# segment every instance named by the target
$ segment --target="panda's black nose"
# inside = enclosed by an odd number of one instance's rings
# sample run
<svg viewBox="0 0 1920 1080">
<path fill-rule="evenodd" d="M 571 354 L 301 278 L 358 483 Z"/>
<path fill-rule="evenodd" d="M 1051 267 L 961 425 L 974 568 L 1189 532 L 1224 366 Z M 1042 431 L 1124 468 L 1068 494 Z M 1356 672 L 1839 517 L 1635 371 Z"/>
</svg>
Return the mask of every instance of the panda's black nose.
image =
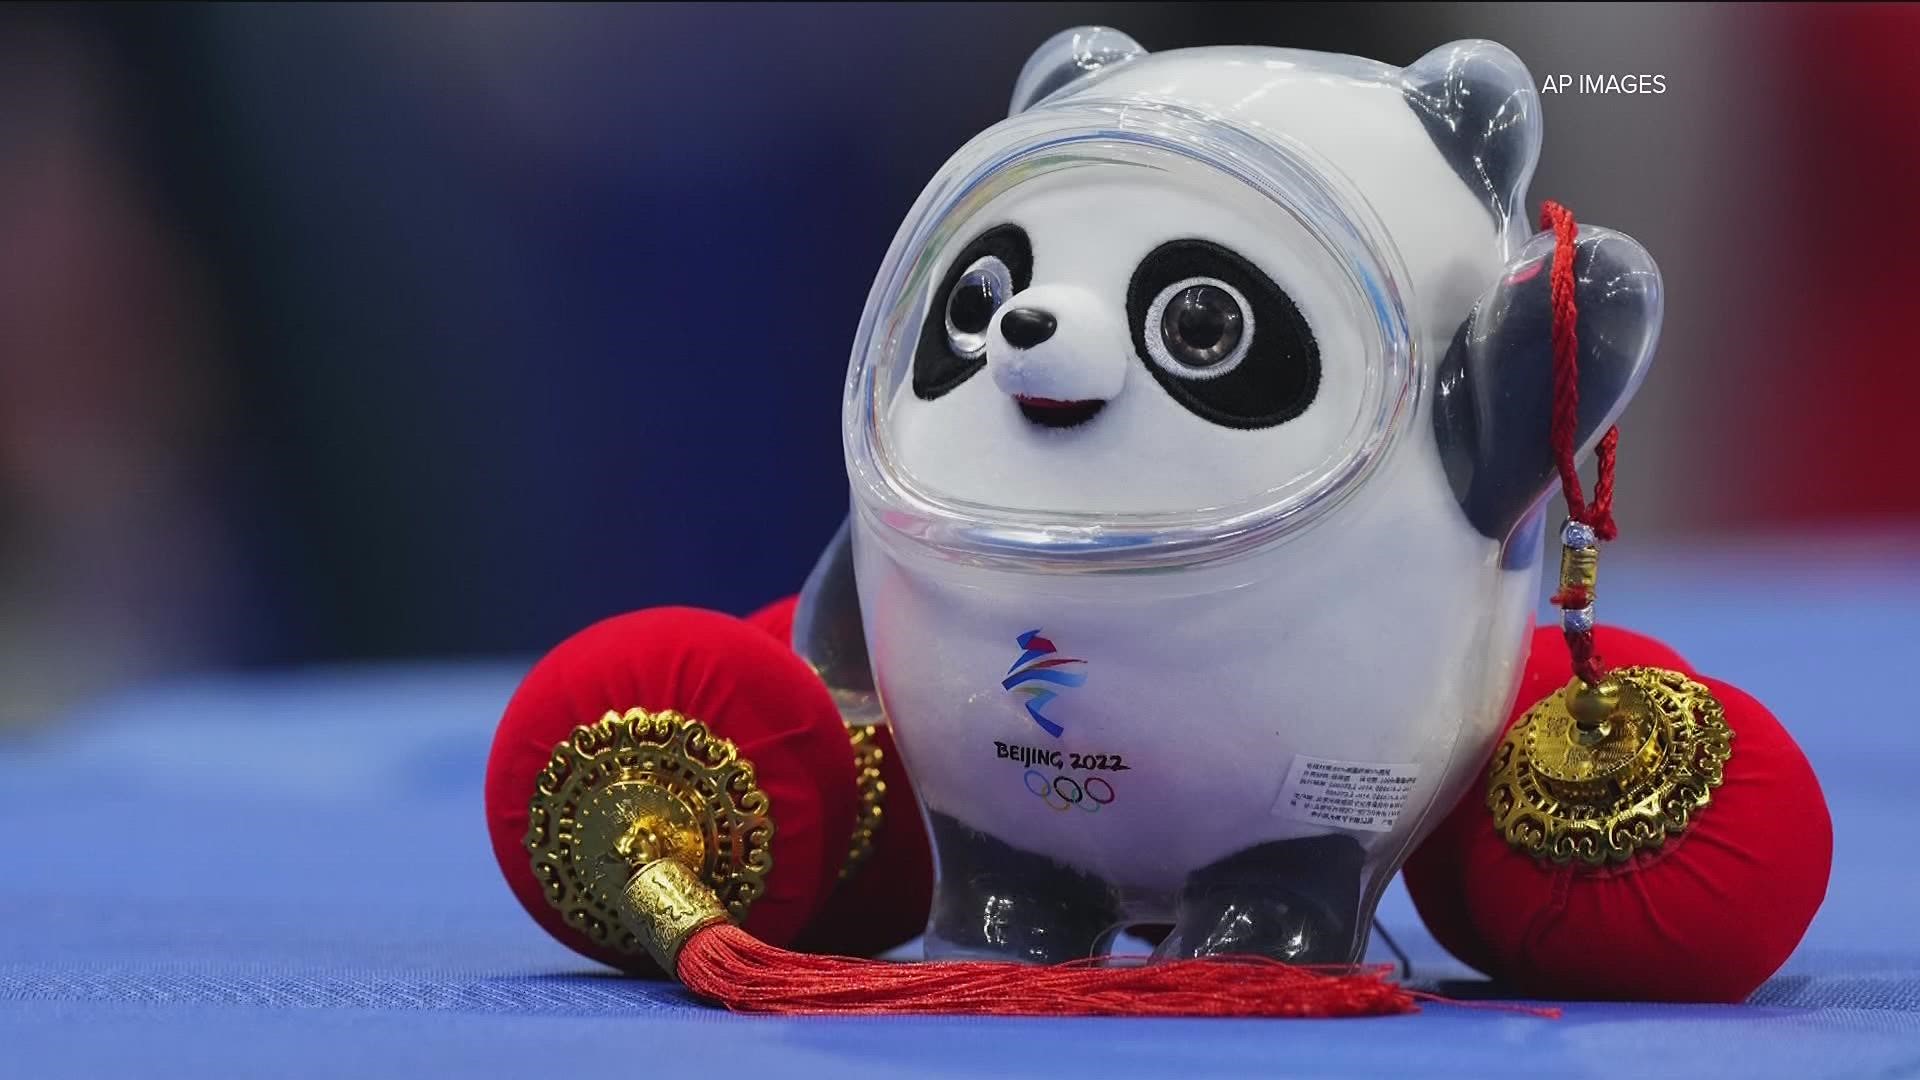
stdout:
<svg viewBox="0 0 1920 1080">
<path fill-rule="evenodd" d="M 1016 308 L 1006 311 L 1001 318 L 1001 332 L 1006 341 L 1015 348 L 1024 349 L 1034 347 L 1048 340 L 1057 329 L 1057 321 L 1051 314 L 1041 310 L 1029 308 Z"/>
</svg>

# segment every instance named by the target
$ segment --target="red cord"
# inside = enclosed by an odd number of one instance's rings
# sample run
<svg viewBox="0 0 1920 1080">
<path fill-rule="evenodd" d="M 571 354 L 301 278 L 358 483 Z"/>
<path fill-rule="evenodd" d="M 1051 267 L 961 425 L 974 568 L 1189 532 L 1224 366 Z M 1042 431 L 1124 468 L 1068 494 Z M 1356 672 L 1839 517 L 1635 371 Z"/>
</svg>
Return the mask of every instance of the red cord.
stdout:
<svg viewBox="0 0 1920 1080">
<path fill-rule="evenodd" d="M 1573 267 L 1578 228 L 1570 210 L 1551 200 L 1542 207 L 1541 228 L 1554 230 L 1556 242 L 1551 267 L 1550 284 L 1553 313 L 1554 409 L 1551 422 L 1551 443 L 1570 519 L 1591 526 L 1601 541 L 1613 540 L 1618 533 L 1612 514 L 1618 429 L 1610 428 L 1598 446 L 1599 474 L 1591 507 L 1586 503 L 1575 459 L 1579 401 L 1576 281 Z"/>
<path fill-rule="evenodd" d="M 1618 426 L 1609 428 L 1597 446 L 1598 475 L 1592 504 L 1586 502 L 1576 461 L 1579 403 L 1578 366 L 1578 317 L 1574 263 L 1578 227 L 1571 212 L 1561 204 L 1548 200 L 1541 209 L 1540 228 L 1553 230 L 1556 237 L 1549 281 L 1553 313 L 1552 342 L 1554 370 L 1554 397 L 1549 438 L 1570 520 L 1590 526 L 1599 542 L 1614 540 L 1618 532 L 1612 511 L 1618 438 Z M 1589 685 L 1599 682 L 1605 670 L 1594 650 L 1592 629 L 1564 632 L 1576 674 Z M 1592 595 L 1584 588 L 1566 588 L 1554 595 L 1551 602 L 1565 609 L 1577 610 L 1592 604 Z"/>
</svg>

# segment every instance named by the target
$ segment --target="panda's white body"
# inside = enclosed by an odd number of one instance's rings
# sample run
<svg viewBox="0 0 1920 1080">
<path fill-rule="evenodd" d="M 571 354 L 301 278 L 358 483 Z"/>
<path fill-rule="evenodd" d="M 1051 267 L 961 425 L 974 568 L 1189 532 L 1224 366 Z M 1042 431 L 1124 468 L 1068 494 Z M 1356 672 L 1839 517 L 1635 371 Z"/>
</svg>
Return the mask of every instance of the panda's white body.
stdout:
<svg viewBox="0 0 1920 1080">
<path fill-rule="evenodd" d="M 927 805 L 975 828 L 1141 892 L 1139 919 L 1159 917 L 1187 874 L 1257 842 L 1330 831 L 1329 824 L 1289 814 L 1280 799 L 1296 757 L 1380 766 L 1416 781 L 1388 831 L 1353 830 L 1370 852 L 1391 863 L 1416 838 L 1428 808 L 1449 806 L 1489 753 L 1511 698 L 1538 577 L 1534 569 L 1501 571 L 1499 546 L 1464 525 L 1426 440 L 1405 439 L 1367 488 L 1321 521 L 1255 556 L 1216 567 L 1116 581 L 1104 575 L 1017 574 L 928 560 L 857 518 L 853 545 L 880 694 L 920 796 Z M 1040 628 L 1063 654 L 1086 660 L 1084 685 L 1064 690 L 1044 709 L 1065 731 L 1052 739 L 1027 714 L 1024 698 L 1000 685 L 1018 655 L 1017 634 Z M 1036 795 L 1021 756 L 1000 757 L 999 744 L 1062 754 L 1046 778 L 1103 779 L 1115 797 L 1093 813 Z M 1085 761 L 1118 759 L 1129 768 L 1115 772 L 1069 768 L 1076 753 Z"/>
<path fill-rule="evenodd" d="M 1271 49 L 1221 48 L 1133 56 L 1048 98 L 1028 115 L 1095 104 L 1125 124 L 1131 111 L 1240 132 L 1283 148 L 1336 193 L 1338 216 L 1366 220 L 1384 287 L 1353 292 L 1338 253 L 1316 238 L 1309 212 L 1285 212 L 1226 170 L 1095 160 L 994 185 L 977 177 L 948 185 L 951 226 L 921 203 L 889 256 L 906 287 L 877 283 L 850 380 L 848 417 L 853 559 L 871 674 L 920 798 L 938 816 L 1111 885 L 1126 921 L 1171 921 L 1182 885 L 1198 870 L 1263 842 L 1341 833 L 1365 850 L 1365 912 L 1406 853 L 1484 763 L 1513 695 L 1538 582 L 1538 516 L 1499 538 L 1468 521 L 1433 436 L 1433 380 L 1440 357 L 1518 246 L 1513 223 L 1464 182 L 1407 102 L 1401 70 L 1354 58 Z M 1148 250 L 1183 237 L 1230 247 L 1290 296 L 1318 344 L 1319 380 L 1310 407 L 1285 422 L 1249 430 L 1212 422 L 1176 403 L 1137 353 L 1121 299 Z M 908 295 L 951 272 L 970 237 L 1003 222 L 1018 225 L 1031 241 L 1031 279 L 996 311 L 978 373 L 932 396 L 868 370 L 910 348 L 919 320 L 941 320 L 943 298 Z M 1210 515 L 1229 522 L 1199 556 L 1101 561 L 1152 532 L 1118 527 L 1165 519 L 1177 532 Z M 1021 551 L 949 543 L 969 514 L 1004 515 Z M 1059 328 L 1037 346 L 1009 348 L 1006 312 L 1044 304 Z M 1093 419 L 1061 428 L 1029 422 L 1025 401 L 1099 399 Z M 1291 499 L 1314 509 L 1268 531 L 1246 508 Z M 1380 359 L 1388 315 L 1400 319 L 1399 384 Z M 1076 677 L 1069 683 L 1007 684 L 1048 663 Z M 1355 435 L 1379 414 L 1361 470 Z"/>
</svg>

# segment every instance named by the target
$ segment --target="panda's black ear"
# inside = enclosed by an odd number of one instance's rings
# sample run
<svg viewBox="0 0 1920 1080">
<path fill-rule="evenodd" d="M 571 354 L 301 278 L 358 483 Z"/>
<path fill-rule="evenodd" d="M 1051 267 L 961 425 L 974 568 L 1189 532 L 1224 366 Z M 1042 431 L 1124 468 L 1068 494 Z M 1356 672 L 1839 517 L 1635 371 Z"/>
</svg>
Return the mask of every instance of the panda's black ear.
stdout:
<svg viewBox="0 0 1920 1080">
<path fill-rule="evenodd" d="M 1507 543 L 1527 541 L 1515 533 L 1552 489 L 1556 470 L 1549 438 L 1554 386 L 1550 268 L 1556 240 L 1550 231 L 1529 239 L 1496 285 L 1480 299 L 1459 330 L 1436 378 L 1434 408 L 1435 433 L 1446 474 L 1469 520 L 1484 536 Z M 1579 399 L 1576 441 L 1582 461 L 1623 411 L 1651 365 L 1662 317 L 1663 293 L 1659 271 L 1650 255 L 1631 238 L 1608 229 L 1582 226 L 1577 233 L 1573 266 L 1576 281 Z"/>
<path fill-rule="evenodd" d="M 1540 108 L 1532 77 L 1522 62 L 1505 47 L 1487 40 L 1464 40 L 1436 48 L 1402 72 L 1403 95 L 1448 163 L 1494 216 L 1497 227 L 1504 229 L 1524 204 L 1526 189 L 1538 159 L 1541 140 Z"/>
<path fill-rule="evenodd" d="M 1082 26 L 1062 31 L 1052 36 L 1031 55 L 1017 79 L 1008 114 L 1015 115 L 1082 78 L 1102 69 L 1125 63 L 1146 54 L 1146 50 L 1124 32 L 1101 26 Z"/>
</svg>

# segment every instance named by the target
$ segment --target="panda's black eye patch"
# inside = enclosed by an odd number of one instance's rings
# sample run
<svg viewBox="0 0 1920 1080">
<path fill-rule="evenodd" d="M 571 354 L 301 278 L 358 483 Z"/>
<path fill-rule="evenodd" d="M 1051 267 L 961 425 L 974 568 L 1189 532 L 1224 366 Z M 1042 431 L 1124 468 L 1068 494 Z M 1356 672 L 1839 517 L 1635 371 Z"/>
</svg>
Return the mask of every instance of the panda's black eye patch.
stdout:
<svg viewBox="0 0 1920 1080">
<path fill-rule="evenodd" d="M 1208 241 L 1185 239 L 1168 242 L 1150 252 L 1136 268 L 1128 289 L 1127 312 L 1135 350 L 1151 374 L 1177 402 L 1200 417 L 1226 427 L 1248 429 L 1270 428 L 1301 415 L 1315 399 L 1321 374 L 1320 352 L 1311 330 L 1292 299 L 1257 267 L 1231 250 Z"/>
<path fill-rule="evenodd" d="M 1018 226 L 1007 224 L 988 229 L 966 245 L 953 259 L 933 293 L 916 348 L 912 371 L 912 389 L 923 400 L 934 400 L 962 384 L 986 365 L 985 340 L 992 317 L 1011 295 L 1030 286 L 1033 262 L 1029 238 Z"/>
</svg>

